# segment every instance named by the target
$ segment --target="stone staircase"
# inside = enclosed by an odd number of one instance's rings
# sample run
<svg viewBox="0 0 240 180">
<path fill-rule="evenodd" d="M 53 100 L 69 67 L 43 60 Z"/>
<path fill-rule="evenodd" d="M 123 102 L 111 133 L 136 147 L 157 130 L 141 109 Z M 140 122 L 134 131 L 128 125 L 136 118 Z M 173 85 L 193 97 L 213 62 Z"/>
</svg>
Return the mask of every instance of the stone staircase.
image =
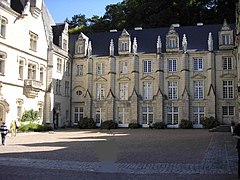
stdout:
<svg viewBox="0 0 240 180">
<path fill-rule="evenodd" d="M 231 130 L 230 129 L 230 125 L 222 125 L 218 126 L 209 130 L 209 132 L 230 132 Z"/>
</svg>

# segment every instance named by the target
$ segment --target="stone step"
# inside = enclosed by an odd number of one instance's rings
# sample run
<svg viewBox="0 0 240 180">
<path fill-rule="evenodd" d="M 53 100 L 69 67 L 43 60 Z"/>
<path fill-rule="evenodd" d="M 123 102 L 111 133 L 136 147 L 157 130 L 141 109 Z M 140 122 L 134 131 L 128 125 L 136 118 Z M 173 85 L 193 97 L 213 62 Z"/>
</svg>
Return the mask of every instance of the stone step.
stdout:
<svg viewBox="0 0 240 180">
<path fill-rule="evenodd" d="M 231 130 L 230 129 L 230 125 L 222 125 L 218 126 L 209 130 L 209 132 L 230 132 Z"/>
</svg>

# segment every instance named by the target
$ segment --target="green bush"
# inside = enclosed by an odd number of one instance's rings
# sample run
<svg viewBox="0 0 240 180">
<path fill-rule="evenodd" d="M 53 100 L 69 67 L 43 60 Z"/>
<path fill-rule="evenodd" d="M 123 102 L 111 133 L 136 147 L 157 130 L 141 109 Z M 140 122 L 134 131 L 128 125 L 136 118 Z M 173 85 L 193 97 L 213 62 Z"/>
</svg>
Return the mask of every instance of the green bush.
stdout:
<svg viewBox="0 0 240 180">
<path fill-rule="evenodd" d="M 142 128 L 141 127 L 143 126 L 138 123 L 129 123 L 129 126 L 128 127 L 132 129 Z"/>
<path fill-rule="evenodd" d="M 23 132 L 29 132 L 27 131 L 36 132 L 51 131 L 52 129 L 52 127 L 48 124 L 41 125 L 32 123 L 24 125 L 21 125 L 18 129 L 18 131 Z"/>
<path fill-rule="evenodd" d="M 185 129 L 192 129 L 193 128 L 193 124 L 192 121 L 187 120 L 183 119 L 182 119 L 180 124 L 180 128 Z"/>
<path fill-rule="evenodd" d="M 212 117 L 205 117 L 205 119 L 201 121 L 201 125 L 202 124 L 204 128 L 209 129 L 213 128 L 220 125 L 220 122 L 215 118 L 211 116 Z"/>
<path fill-rule="evenodd" d="M 20 121 L 23 122 L 33 122 L 33 121 L 37 120 L 38 116 L 38 111 L 35 111 L 32 109 L 28 111 L 25 111 Z"/>
<path fill-rule="evenodd" d="M 157 122 L 153 124 L 153 128 L 158 129 L 165 129 L 166 128 L 166 124 L 163 122 Z"/>
<path fill-rule="evenodd" d="M 108 130 L 113 129 L 117 129 L 118 125 L 117 123 L 112 120 L 110 120 L 102 122 L 100 128 L 103 129 L 110 129 Z"/>
<path fill-rule="evenodd" d="M 92 118 L 88 118 L 87 117 L 80 119 L 80 121 L 78 123 L 78 127 L 81 129 L 92 129 L 96 128 L 96 125 L 93 119 Z"/>
</svg>

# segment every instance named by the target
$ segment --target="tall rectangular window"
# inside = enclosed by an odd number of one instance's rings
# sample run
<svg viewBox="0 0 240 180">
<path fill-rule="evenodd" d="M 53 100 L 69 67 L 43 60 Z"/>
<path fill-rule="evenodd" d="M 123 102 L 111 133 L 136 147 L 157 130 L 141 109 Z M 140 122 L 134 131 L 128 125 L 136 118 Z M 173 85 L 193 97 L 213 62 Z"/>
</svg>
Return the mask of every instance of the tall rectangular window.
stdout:
<svg viewBox="0 0 240 180">
<path fill-rule="evenodd" d="M 203 59 L 201 58 L 194 58 L 194 71 L 203 71 Z"/>
<path fill-rule="evenodd" d="M 0 75 L 4 75 L 5 69 L 5 56 L 0 54 Z"/>
<path fill-rule="evenodd" d="M 82 76 L 83 74 L 83 65 L 77 65 L 77 74 L 78 76 Z"/>
<path fill-rule="evenodd" d="M 57 58 L 57 72 L 61 73 L 62 71 L 62 59 L 61 58 Z"/>
<path fill-rule="evenodd" d="M 97 75 L 103 75 L 104 73 L 104 63 L 97 63 Z"/>
<path fill-rule="evenodd" d="M 223 68 L 224 70 L 228 70 L 233 69 L 233 65 L 232 58 L 230 57 L 224 57 L 223 60 Z"/>
<path fill-rule="evenodd" d="M 104 110 L 101 108 L 97 108 L 96 111 L 96 123 L 101 124 L 103 122 L 104 118 Z"/>
<path fill-rule="evenodd" d="M 234 106 L 223 106 L 222 108 L 222 112 L 224 116 L 234 116 L 235 112 L 234 114 Z"/>
<path fill-rule="evenodd" d="M 28 79 L 36 80 L 36 65 L 32 64 L 28 64 Z"/>
<path fill-rule="evenodd" d="M 152 82 L 143 82 L 143 98 L 144 100 L 148 100 L 152 99 Z"/>
<path fill-rule="evenodd" d="M 70 70 L 71 66 L 70 68 L 70 62 L 66 62 L 66 75 L 70 75 Z"/>
<path fill-rule="evenodd" d="M 194 98 L 197 99 L 203 99 L 204 97 L 204 92 L 203 81 L 194 81 Z"/>
<path fill-rule="evenodd" d="M 65 39 L 63 39 L 63 49 L 66 50 L 67 50 L 67 40 Z"/>
<path fill-rule="evenodd" d="M 205 115 L 204 111 L 204 107 L 200 106 L 194 106 L 193 109 L 193 123 L 196 124 L 201 124 L 201 121 L 204 119 Z"/>
<path fill-rule="evenodd" d="M 177 48 L 177 43 L 175 38 L 169 38 L 168 41 L 168 48 Z"/>
<path fill-rule="evenodd" d="M 168 62 L 168 72 L 176 72 L 177 70 L 177 61 L 174 59 L 169 59 Z"/>
<path fill-rule="evenodd" d="M 61 92 L 61 80 L 58 80 L 57 78 L 56 83 L 56 92 L 55 90 L 56 94 L 59 94 L 60 96 Z"/>
<path fill-rule="evenodd" d="M 168 82 L 168 97 L 169 99 L 173 99 L 174 100 L 175 98 L 175 101 L 178 97 L 178 83 L 176 82 Z"/>
<path fill-rule="evenodd" d="M 42 66 L 40 69 L 40 82 L 42 82 L 43 84 L 44 78 L 44 68 Z"/>
<path fill-rule="evenodd" d="M 123 108 L 119 107 L 118 110 L 118 124 L 126 124 L 128 122 L 129 118 L 129 112 L 128 108 Z"/>
<path fill-rule="evenodd" d="M 226 99 L 233 99 L 234 95 L 233 89 L 234 91 L 233 82 L 232 80 L 224 80 L 223 83 L 223 98 Z"/>
<path fill-rule="evenodd" d="M 83 112 L 83 107 L 75 107 L 74 110 L 74 123 L 76 124 L 82 119 L 84 114 L 83 115 L 84 110 Z"/>
<path fill-rule="evenodd" d="M 151 73 L 152 71 L 152 61 L 150 60 L 144 60 L 143 63 L 143 72 L 146 73 Z"/>
<path fill-rule="evenodd" d="M 229 34 L 223 34 L 222 37 L 222 44 L 225 45 L 230 45 L 231 43 L 231 35 Z"/>
<path fill-rule="evenodd" d="M 6 31 L 7 19 L 1 16 L 0 17 L 0 37 L 1 37 L 5 38 L 6 34 Z"/>
<path fill-rule="evenodd" d="M 96 89 L 97 95 L 97 100 L 104 100 L 105 94 L 105 89 L 104 84 L 102 84 L 98 83 L 97 86 L 97 91 Z"/>
<path fill-rule="evenodd" d="M 65 96 L 69 96 L 70 86 L 70 85 L 69 81 L 65 81 Z"/>
<path fill-rule="evenodd" d="M 127 74 L 128 72 L 128 62 L 126 61 L 122 62 L 119 62 L 119 70 L 120 74 Z"/>
<path fill-rule="evenodd" d="M 22 80 L 23 80 L 23 75 L 24 65 L 24 61 L 23 60 L 19 60 L 19 79 Z"/>
<path fill-rule="evenodd" d="M 152 124 L 153 122 L 153 107 L 150 107 L 146 106 L 148 107 L 143 107 L 142 110 L 142 123 L 145 124 Z"/>
<path fill-rule="evenodd" d="M 119 86 L 119 96 L 120 100 L 128 100 L 128 83 L 120 83 Z"/>
<path fill-rule="evenodd" d="M 169 106 L 167 109 L 167 124 L 170 125 L 174 125 L 178 124 L 178 107 Z"/>
<path fill-rule="evenodd" d="M 30 37 L 30 50 L 37 51 L 37 45 L 38 35 L 30 31 L 29 33 Z"/>
</svg>

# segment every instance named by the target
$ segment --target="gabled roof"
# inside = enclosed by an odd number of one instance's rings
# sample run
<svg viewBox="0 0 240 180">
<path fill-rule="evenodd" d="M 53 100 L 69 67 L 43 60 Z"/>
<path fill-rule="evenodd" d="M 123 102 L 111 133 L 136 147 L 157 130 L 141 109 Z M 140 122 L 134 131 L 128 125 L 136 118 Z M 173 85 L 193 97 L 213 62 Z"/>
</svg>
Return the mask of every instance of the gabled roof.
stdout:
<svg viewBox="0 0 240 180">
<path fill-rule="evenodd" d="M 58 46 L 60 46 L 59 42 L 59 38 L 62 34 L 62 32 L 63 32 L 65 27 L 65 23 L 61 23 L 63 24 L 58 24 L 54 26 L 52 26 L 53 34 L 53 43 Z"/>
<path fill-rule="evenodd" d="M 208 37 L 210 32 L 212 33 L 213 41 L 213 50 L 218 50 L 218 33 L 221 29 L 223 25 L 221 23 L 216 25 L 191 26 L 176 27 L 175 29 L 179 36 L 179 41 L 180 49 L 182 49 L 182 43 L 183 34 L 187 34 L 186 35 L 188 46 L 188 50 L 204 51 L 208 51 Z M 164 28 L 157 28 L 137 30 L 130 30 L 126 31 L 131 35 L 131 39 L 132 43 L 135 36 L 137 38 L 138 46 L 138 52 L 147 53 L 157 53 L 157 47 L 156 45 L 159 34 L 161 36 L 162 46 L 162 52 L 166 52 L 166 35 L 168 34 L 170 27 L 166 27 Z M 109 45 L 112 38 L 114 42 L 115 51 L 115 55 L 118 55 L 118 38 L 122 35 L 122 30 L 117 32 L 104 32 L 100 33 L 86 34 L 89 38 L 92 43 L 92 50 L 93 48 L 92 54 L 98 56 L 109 56 Z M 74 53 L 75 42 L 78 38 L 78 34 L 76 35 L 70 35 L 70 53 Z M 230 28 L 234 29 L 234 24 L 230 24 Z"/>
</svg>

